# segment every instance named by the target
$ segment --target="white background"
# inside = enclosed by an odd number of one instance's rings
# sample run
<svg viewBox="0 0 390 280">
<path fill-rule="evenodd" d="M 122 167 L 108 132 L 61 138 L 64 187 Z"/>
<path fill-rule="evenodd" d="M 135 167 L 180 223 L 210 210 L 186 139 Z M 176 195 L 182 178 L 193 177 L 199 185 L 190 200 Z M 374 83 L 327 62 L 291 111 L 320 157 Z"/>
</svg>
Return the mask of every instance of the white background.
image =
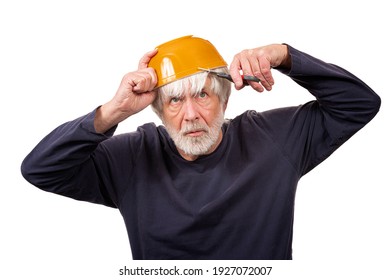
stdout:
<svg viewBox="0 0 390 280">
<path fill-rule="evenodd" d="M 307 0 L 275 1 L 248 0 L 244 1 L 170 1 L 116 1 L 86 1 L 0 0 L 0 68 L 1 120 L 0 253 L 0 279 L 126 279 L 117 275 L 121 267 L 172 265 L 192 266 L 235 265 L 273 265 L 273 274 L 263 279 L 299 279 L 308 276 L 312 279 L 369 279 L 389 279 L 389 194 L 388 134 L 389 51 L 388 39 L 390 23 L 385 1 L 311 1 Z M 338 64 L 355 74 L 372 87 L 382 97 L 382 107 L 377 117 L 351 139 L 332 156 L 302 179 L 297 192 L 293 252 L 294 262 L 131 262 L 131 254 L 123 221 L 117 210 L 65 198 L 38 190 L 23 179 L 20 173 L 20 165 L 23 159 L 39 140 L 58 125 L 89 112 L 113 96 L 123 75 L 136 69 L 139 59 L 145 52 L 166 41 L 190 34 L 210 40 L 229 63 L 234 55 L 243 49 L 274 43 L 285 42 L 326 61 Z M 276 84 L 272 92 L 260 94 L 248 89 L 233 93 L 226 116 L 231 118 L 247 109 L 265 110 L 270 108 L 300 104 L 311 99 L 311 95 L 275 71 Z M 133 130 L 139 125 L 151 121 L 159 121 L 149 109 L 121 124 L 117 133 Z"/>
</svg>

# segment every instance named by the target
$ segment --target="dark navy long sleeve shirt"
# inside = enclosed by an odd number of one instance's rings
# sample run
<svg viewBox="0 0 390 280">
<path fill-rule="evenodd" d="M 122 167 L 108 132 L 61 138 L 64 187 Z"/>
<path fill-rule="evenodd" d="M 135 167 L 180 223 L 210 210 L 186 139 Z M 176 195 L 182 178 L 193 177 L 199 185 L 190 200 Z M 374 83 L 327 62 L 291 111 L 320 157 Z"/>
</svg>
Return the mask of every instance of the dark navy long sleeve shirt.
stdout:
<svg viewBox="0 0 390 280">
<path fill-rule="evenodd" d="M 76 199 L 118 208 L 125 222 L 134 259 L 291 259 L 295 192 L 299 179 L 327 157 L 375 116 L 380 106 L 380 98 L 362 81 L 342 68 L 322 61 L 289 46 L 292 63 L 291 70 L 280 70 L 313 95 L 313 101 L 301 105 L 262 112 L 248 111 L 224 124 L 222 142 L 212 154 L 200 157 L 194 161 L 187 161 L 181 157 L 164 127 L 150 123 L 140 126 L 137 131 L 113 136 L 115 127 L 105 134 L 96 133 L 93 124 L 95 111 L 60 126 L 44 138 L 22 162 L 22 174 L 31 183 L 41 189 Z"/>
</svg>

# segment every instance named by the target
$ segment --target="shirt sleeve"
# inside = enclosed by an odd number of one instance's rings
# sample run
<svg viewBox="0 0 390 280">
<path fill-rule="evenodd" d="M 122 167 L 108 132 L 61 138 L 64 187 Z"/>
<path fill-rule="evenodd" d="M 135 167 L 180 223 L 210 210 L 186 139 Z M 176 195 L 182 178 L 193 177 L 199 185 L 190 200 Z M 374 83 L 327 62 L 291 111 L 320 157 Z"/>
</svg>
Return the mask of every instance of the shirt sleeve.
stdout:
<svg viewBox="0 0 390 280">
<path fill-rule="evenodd" d="M 288 76 L 299 85 L 307 89 L 316 99 L 300 106 L 271 110 L 261 114 L 267 130 L 283 152 L 290 160 L 300 175 L 304 175 L 325 159 L 353 135 L 368 123 L 379 111 L 381 99 L 373 90 L 357 77 L 339 66 L 325 62 L 288 46 L 292 62 L 291 70 L 277 69 Z"/>
<path fill-rule="evenodd" d="M 99 144 L 112 136 L 117 126 L 110 129 L 107 133 L 103 134 L 96 133 L 94 127 L 93 123 L 96 110 L 92 112 L 72 121 L 66 123 L 58 127 L 45 137 L 41 141 L 27 156 L 22 163 L 21 167 L 21 171 L 26 180 L 40 189 L 80 200 L 101 204 L 112 207 L 117 207 L 117 203 L 118 199 L 115 190 L 103 184 L 97 168 L 96 168 L 93 155 Z"/>
</svg>

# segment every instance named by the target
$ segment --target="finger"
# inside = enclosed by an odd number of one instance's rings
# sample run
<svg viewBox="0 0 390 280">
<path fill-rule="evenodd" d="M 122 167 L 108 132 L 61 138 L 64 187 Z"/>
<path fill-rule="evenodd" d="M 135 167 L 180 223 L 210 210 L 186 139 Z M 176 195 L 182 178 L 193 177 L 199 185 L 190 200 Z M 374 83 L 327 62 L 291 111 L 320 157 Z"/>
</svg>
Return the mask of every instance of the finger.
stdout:
<svg viewBox="0 0 390 280">
<path fill-rule="evenodd" d="M 146 69 L 147 72 L 150 76 L 151 77 L 150 82 L 148 89 L 150 91 L 154 89 L 156 87 L 158 78 L 157 79 L 157 75 L 155 69 L 149 67 L 149 68 Z"/>
<path fill-rule="evenodd" d="M 133 92 L 136 93 L 142 93 L 147 92 L 149 87 L 149 83 L 150 77 L 147 76 L 149 75 L 142 74 L 140 75 L 138 75 L 134 80 Z"/>
<path fill-rule="evenodd" d="M 260 79 L 260 83 L 258 82 L 252 81 L 248 81 L 248 84 L 255 90 L 259 92 L 263 92 L 264 90 L 263 86 L 262 85 L 263 76 L 262 76 L 259 63 L 257 59 L 254 55 L 252 55 L 248 57 L 248 64 L 249 64 L 246 71 L 244 69 L 244 75 L 249 75 L 254 76 Z"/>
<path fill-rule="evenodd" d="M 243 80 L 241 74 L 241 62 L 239 56 L 240 55 L 236 55 L 231 63 L 229 68 L 229 72 L 234 84 L 236 89 L 239 90 L 243 88 L 244 86 Z"/>
<path fill-rule="evenodd" d="M 253 62 L 252 67 L 253 67 L 254 75 L 255 76 L 260 79 L 260 81 L 262 85 L 268 91 L 272 90 L 272 86 L 274 85 L 274 80 L 271 72 L 271 68 L 270 63 L 268 59 L 261 56 L 258 60 L 256 57 L 256 62 Z"/>
<path fill-rule="evenodd" d="M 144 78 L 142 77 L 137 77 L 134 81 L 134 86 L 132 88 L 132 92 L 138 94 L 146 92 L 145 87 L 146 82 Z"/>
<path fill-rule="evenodd" d="M 255 90 L 259 92 L 263 92 L 264 90 L 263 83 L 265 80 L 261 72 L 261 68 L 259 62 L 257 58 L 253 52 L 253 50 L 247 50 L 242 52 L 242 57 L 240 61 L 243 75 L 254 76 L 258 77 L 260 79 L 260 83 L 251 81 L 248 81 L 248 84 Z"/>
<path fill-rule="evenodd" d="M 148 52 L 140 59 L 138 67 L 139 70 L 147 68 L 150 61 L 152 57 L 156 55 L 158 51 L 159 50 L 155 49 L 153 50 Z"/>
<path fill-rule="evenodd" d="M 133 92 L 142 93 L 152 91 L 155 87 L 157 83 L 157 77 L 155 72 L 153 68 L 148 68 L 140 70 L 139 70 L 136 77 L 134 80 Z"/>
<path fill-rule="evenodd" d="M 261 71 L 264 78 L 264 81 L 261 81 L 263 86 L 269 91 L 272 90 L 272 86 L 274 85 L 274 80 L 272 75 L 271 68 L 263 68 Z"/>
</svg>

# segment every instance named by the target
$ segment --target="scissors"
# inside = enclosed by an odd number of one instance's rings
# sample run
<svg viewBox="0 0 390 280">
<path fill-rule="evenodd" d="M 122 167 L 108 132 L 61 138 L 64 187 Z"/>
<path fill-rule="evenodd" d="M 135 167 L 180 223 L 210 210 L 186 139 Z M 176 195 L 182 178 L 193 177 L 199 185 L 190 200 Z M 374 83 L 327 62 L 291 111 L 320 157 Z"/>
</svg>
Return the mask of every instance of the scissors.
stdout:
<svg viewBox="0 0 390 280">
<path fill-rule="evenodd" d="M 209 73 L 217 75 L 219 77 L 224 78 L 232 82 L 233 82 L 231 75 L 225 73 L 219 72 L 209 69 L 198 67 L 199 70 L 206 71 Z M 241 75 L 242 78 L 245 86 L 249 85 L 248 81 L 260 82 L 260 79 L 254 76 L 246 75 Z"/>
</svg>

